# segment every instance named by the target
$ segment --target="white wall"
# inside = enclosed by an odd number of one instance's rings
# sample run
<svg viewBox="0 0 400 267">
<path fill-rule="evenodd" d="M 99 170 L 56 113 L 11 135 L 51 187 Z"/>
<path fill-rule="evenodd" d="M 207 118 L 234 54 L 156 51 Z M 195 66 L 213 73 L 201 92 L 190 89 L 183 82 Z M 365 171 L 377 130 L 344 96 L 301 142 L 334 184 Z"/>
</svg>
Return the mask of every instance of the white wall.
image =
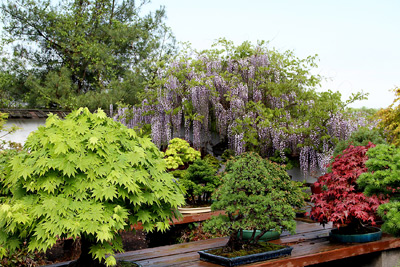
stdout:
<svg viewBox="0 0 400 267">
<path fill-rule="evenodd" d="M 45 124 L 46 119 L 8 119 L 5 125 L 7 127 L 9 127 L 13 125 L 13 124 L 21 128 L 15 132 L 6 136 L 2 138 L 3 140 L 17 142 L 23 144 L 24 144 L 29 134 L 33 131 L 37 130 L 38 127 Z M 1 131 L 0 136 L 4 133 L 2 132 Z"/>
</svg>

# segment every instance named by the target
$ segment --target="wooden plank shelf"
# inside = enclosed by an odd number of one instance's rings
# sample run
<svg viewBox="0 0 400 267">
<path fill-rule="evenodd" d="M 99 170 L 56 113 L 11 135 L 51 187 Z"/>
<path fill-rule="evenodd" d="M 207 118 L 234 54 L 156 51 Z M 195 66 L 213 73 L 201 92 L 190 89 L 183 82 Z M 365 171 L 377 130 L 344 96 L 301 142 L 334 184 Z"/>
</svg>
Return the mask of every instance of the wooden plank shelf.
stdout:
<svg viewBox="0 0 400 267">
<path fill-rule="evenodd" d="M 306 266 L 346 258 L 387 250 L 395 248 L 400 248 L 400 239 L 384 234 L 381 240 L 373 242 L 358 244 L 342 244 L 329 242 L 328 237 L 331 226 L 324 228 L 316 223 L 297 222 L 297 230 L 295 235 L 290 235 L 284 232 L 279 240 L 270 241 L 274 243 L 290 245 L 294 248 L 291 256 L 251 264 L 242 266 L 255 266 L 259 267 L 264 266 L 275 267 L 288 266 Z M 129 252 L 116 255 L 117 259 L 135 261 L 144 266 L 167 266 L 182 267 L 186 266 L 201 267 L 215 267 L 219 265 L 202 261 L 200 261 L 197 251 L 224 246 L 229 238 L 226 237 L 181 244 L 152 248 Z"/>
<path fill-rule="evenodd" d="M 215 211 L 211 212 L 199 213 L 193 214 L 189 214 L 185 215 L 180 219 L 174 219 L 171 223 L 170 221 L 170 225 L 179 224 L 191 223 L 195 222 L 199 222 L 204 221 L 209 219 L 213 216 L 217 216 L 226 212 L 223 211 Z M 137 230 L 141 230 L 143 229 L 141 223 L 138 224 L 133 226 L 132 228 L 134 228 Z"/>
<path fill-rule="evenodd" d="M 317 223 L 310 223 L 298 221 L 295 235 L 291 235 L 286 232 L 282 233 L 281 238 L 270 242 L 281 244 L 289 245 L 293 247 L 292 255 L 286 257 L 240 266 L 269 267 L 280 267 L 307 266 L 342 259 L 400 248 L 400 238 L 396 238 L 384 233 L 382 239 L 378 241 L 358 244 L 354 243 L 347 244 L 335 243 L 329 241 L 328 236 L 332 226 L 328 225 L 324 228 Z M 228 237 L 219 238 L 152 248 L 117 254 L 116 258 L 120 260 L 125 260 L 138 262 L 143 266 L 150 266 L 159 267 L 163 266 L 186 267 L 215 267 L 220 266 L 215 264 L 199 260 L 199 255 L 196 251 L 220 247 L 224 246 L 228 242 Z M 48 266 L 61 266 L 63 262 Z"/>
</svg>

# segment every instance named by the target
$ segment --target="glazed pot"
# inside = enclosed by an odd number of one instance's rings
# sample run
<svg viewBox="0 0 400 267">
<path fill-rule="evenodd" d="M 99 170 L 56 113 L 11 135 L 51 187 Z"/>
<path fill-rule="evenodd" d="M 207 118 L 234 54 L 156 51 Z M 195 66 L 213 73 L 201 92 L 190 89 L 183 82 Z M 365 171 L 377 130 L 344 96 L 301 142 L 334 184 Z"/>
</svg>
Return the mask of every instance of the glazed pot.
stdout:
<svg viewBox="0 0 400 267">
<path fill-rule="evenodd" d="M 178 208 L 181 214 L 191 214 L 204 213 L 211 212 L 211 206 L 205 206 L 207 207 L 190 208 L 184 208 L 182 207 Z"/>
<path fill-rule="evenodd" d="M 338 229 L 333 229 L 330 233 L 330 240 L 335 242 L 346 243 L 362 243 L 375 241 L 380 240 L 382 236 L 382 232 L 379 228 L 373 227 L 367 227 L 376 231 L 368 233 L 362 234 L 342 234 L 338 233 Z"/>
<path fill-rule="evenodd" d="M 224 266 L 235 266 L 252 263 L 254 262 L 263 261 L 283 256 L 291 255 L 291 250 L 292 252 L 293 247 L 288 247 L 288 246 L 281 249 L 249 255 L 231 258 L 215 255 L 208 252 L 214 249 L 197 252 L 200 254 L 200 260 L 206 261 L 218 264 Z"/>
<path fill-rule="evenodd" d="M 280 237 L 280 236 L 279 232 L 275 231 L 268 231 L 258 240 L 261 241 L 266 241 L 270 240 L 279 239 Z M 243 240 L 249 240 L 251 237 L 253 233 L 253 230 L 243 230 Z M 260 230 L 256 230 L 256 234 L 255 236 L 259 235 L 261 232 Z M 241 233 L 238 233 L 238 238 L 240 234 Z"/>
</svg>

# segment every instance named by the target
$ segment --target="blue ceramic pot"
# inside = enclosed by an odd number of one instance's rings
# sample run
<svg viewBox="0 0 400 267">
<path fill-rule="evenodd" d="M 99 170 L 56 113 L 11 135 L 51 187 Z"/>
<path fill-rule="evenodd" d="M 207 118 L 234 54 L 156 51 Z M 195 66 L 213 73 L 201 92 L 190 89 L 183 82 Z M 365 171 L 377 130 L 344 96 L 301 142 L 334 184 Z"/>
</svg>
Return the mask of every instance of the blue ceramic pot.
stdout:
<svg viewBox="0 0 400 267">
<path fill-rule="evenodd" d="M 374 232 L 363 234 L 341 234 L 337 233 L 337 229 L 333 229 L 330 233 L 330 237 L 331 241 L 339 242 L 344 243 L 362 243 L 375 241 L 380 240 L 382 236 L 382 232 L 379 228 L 373 227 L 367 227 L 376 231 Z"/>
</svg>

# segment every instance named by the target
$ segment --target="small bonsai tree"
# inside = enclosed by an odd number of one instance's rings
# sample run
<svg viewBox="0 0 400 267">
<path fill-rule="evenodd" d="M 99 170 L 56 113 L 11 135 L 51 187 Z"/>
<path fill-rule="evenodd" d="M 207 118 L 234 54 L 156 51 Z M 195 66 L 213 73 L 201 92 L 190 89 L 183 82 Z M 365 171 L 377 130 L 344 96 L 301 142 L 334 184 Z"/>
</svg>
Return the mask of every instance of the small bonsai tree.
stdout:
<svg viewBox="0 0 400 267">
<path fill-rule="evenodd" d="M 216 193 L 217 201 L 212 204 L 212 209 L 225 210 L 227 215 L 215 217 L 208 221 L 206 227 L 228 232 L 229 236 L 229 241 L 224 249 L 228 252 L 249 247 L 258 243 L 259 238 L 263 236 L 267 231 L 272 230 L 280 232 L 286 229 L 293 233 L 296 228 L 294 207 L 298 208 L 304 206 L 304 196 L 302 193 L 301 183 L 292 181 L 282 166 L 262 158 L 256 153 L 251 152 L 244 153 L 227 162 L 226 171 L 222 178 L 223 184 Z M 246 242 L 243 238 L 243 229 L 253 229 L 253 236 Z M 256 229 L 262 231 L 256 236 Z"/>
<path fill-rule="evenodd" d="M 400 236 L 400 157 L 400 149 L 392 145 L 382 144 L 368 150 L 367 155 L 369 159 L 366 163 L 368 170 L 368 172 L 363 173 L 357 181 L 359 186 L 364 189 L 364 193 L 369 196 L 379 194 L 390 196 L 390 201 L 379 206 L 377 214 L 383 218 L 384 222 L 381 229 L 396 236 Z"/>
<path fill-rule="evenodd" d="M 211 199 L 211 195 L 221 183 L 220 178 L 216 174 L 216 169 L 212 167 L 205 161 L 200 159 L 196 159 L 188 168 L 184 177 L 179 182 L 185 187 L 187 195 L 187 202 L 193 205 L 201 205 L 207 203 L 209 203 Z"/>
<path fill-rule="evenodd" d="M 182 139 L 178 138 L 173 138 L 175 139 L 170 140 L 167 149 L 164 153 L 164 159 L 167 164 L 167 168 L 171 170 L 177 169 L 182 166 L 184 166 L 187 168 L 188 163 L 190 163 L 201 157 L 201 153 L 190 146 L 188 142 Z"/>
<path fill-rule="evenodd" d="M 12 173 L 5 178 L 5 184 L 10 186 L 13 197 L 8 201 L 0 205 L 0 257 L 4 255 L 7 249 L 13 251 L 27 241 L 29 251 L 44 251 L 54 245 L 58 239 L 80 237 L 81 247 L 81 255 L 75 266 L 95 266 L 104 263 L 109 266 L 117 264 L 113 254 L 122 251 L 122 243 L 119 231 L 130 230 L 132 225 L 141 222 L 145 230 L 150 231 L 156 228 L 161 231 L 169 228 L 169 220 L 178 215 L 176 211 L 177 206 L 185 202 L 178 184 L 173 181 L 173 176 L 166 171 L 166 164 L 156 146 L 147 138 L 138 137 L 134 131 L 109 118 L 100 110 L 93 114 L 82 108 L 71 113 L 62 121 L 54 115 L 50 115 L 45 125 L 29 136 L 24 148 L 30 152 L 19 154 L 11 160 Z"/>
<path fill-rule="evenodd" d="M 322 187 L 322 192 L 318 194 L 314 194 L 310 197 L 314 205 L 311 211 L 311 216 L 320 223 L 325 224 L 332 221 L 335 227 L 340 227 L 346 224 L 347 228 L 340 230 L 344 233 L 354 233 L 361 230 L 365 224 L 375 225 L 376 211 L 379 205 L 386 201 L 384 195 L 376 196 L 376 195 L 368 197 L 363 194 L 361 189 L 357 186 L 357 180 L 361 174 L 366 172 L 367 168 L 365 163 L 369 157 L 365 154 L 370 148 L 376 146 L 370 142 L 367 146 L 359 146 L 355 147 L 351 145 L 334 159 L 333 163 L 328 164 L 332 171 L 318 178 L 319 179 L 314 185 Z"/>
</svg>

